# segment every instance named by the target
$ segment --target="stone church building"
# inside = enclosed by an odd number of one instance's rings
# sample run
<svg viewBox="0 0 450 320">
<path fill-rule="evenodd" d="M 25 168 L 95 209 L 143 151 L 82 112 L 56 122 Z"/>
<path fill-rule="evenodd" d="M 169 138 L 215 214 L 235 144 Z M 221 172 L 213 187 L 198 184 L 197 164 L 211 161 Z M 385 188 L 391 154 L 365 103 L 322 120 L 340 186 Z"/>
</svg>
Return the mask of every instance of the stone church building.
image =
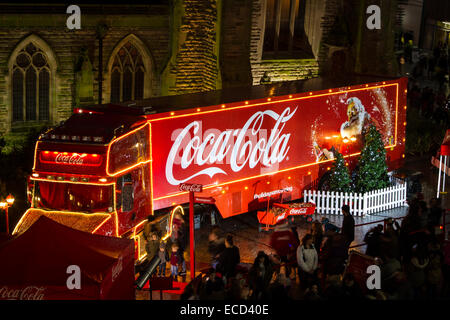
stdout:
<svg viewBox="0 0 450 320">
<path fill-rule="evenodd" d="M 316 0 L 151 0 L 130 4 L 123 2 L 81 4 L 81 29 L 70 30 L 65 23 L 71 14 L 66 12 L 67 6 L 62 4 L 0 3 L 0 117 L 0 135 L 19 135 L 34 127 L 56 124 L 68 118 L 75 107 L 91 104 L 124 101 L 164 95 L 171 95 L 219 89 L 226 87 L 257 85 L 266 74 L 270 83 L 316 77 L 331 70 L 335 73 L 355 72 L 388 74 L 396 71 L 384 63 L 381 69 L 373 63 L 373 57 L 381 53 L 390 62 L 390 38 L 393 28 L 372 32 L 368 37 L 360 27 L 365 24 L 364 16 L 366 1 Z M 389 10 L 395 1 L 377 0 L 382 9 Z M 373 45 L 360 45 L 365 41 L 372 41 Z"/>
</svg>

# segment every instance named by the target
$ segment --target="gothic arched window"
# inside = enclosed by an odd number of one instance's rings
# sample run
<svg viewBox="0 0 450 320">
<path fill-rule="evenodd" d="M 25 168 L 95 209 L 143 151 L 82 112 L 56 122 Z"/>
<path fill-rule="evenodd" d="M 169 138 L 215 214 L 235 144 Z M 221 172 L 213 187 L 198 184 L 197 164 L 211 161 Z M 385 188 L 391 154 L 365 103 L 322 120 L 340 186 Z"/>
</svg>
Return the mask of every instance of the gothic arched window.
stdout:
<svg viewBox="0 0 450 320">
<path fill-rule="evenodd" d="M 111 94 L 110 98 L 112 103 L 117 102 L 142 99 L 144 91 L 144 82 L 145 68 L 142 59 L 142 57 L 137 48 L 128 40 L 118 51 L 114 58 L 111 70 Z"/>
<path fill-rule="evenodd" d="M 29 121 L 46 121 L 50 119 L 50 69 L 46 55 L 43 51 L 30 42 L 29 44 L 19 51 L 15 59 L 12 69 L 12 122 Z"/>
</svg>

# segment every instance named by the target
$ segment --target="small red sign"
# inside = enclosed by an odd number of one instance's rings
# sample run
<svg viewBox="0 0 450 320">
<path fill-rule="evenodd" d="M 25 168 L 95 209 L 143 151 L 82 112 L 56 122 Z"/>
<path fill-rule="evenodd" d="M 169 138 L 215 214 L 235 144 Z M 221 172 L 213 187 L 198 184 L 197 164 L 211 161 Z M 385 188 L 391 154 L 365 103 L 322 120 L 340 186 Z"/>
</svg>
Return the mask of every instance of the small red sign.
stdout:
<svg viewBox="0 0 450 320">
<path fill-rule="evenodd" d="M 198 192 L 202 192 L 202 187 L 204 187 L 200 184 L 196 184 L 183 183 L 179 184 L 179 190 L 182 191 Z"/>
<path fill-rule="evenodd" d="M 202 203 L 209 204 L 213 204 L 217 201 L 212 197 L 195 197 L 195 203 Z"/>
</svg>

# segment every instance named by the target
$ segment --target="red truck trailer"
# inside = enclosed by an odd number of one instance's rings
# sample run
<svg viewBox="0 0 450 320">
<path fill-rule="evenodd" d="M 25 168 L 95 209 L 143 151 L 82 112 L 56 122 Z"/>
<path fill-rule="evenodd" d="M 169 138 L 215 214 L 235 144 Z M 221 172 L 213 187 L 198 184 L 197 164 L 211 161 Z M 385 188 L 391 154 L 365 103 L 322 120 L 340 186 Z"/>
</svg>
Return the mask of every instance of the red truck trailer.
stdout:
<svg viewBox="0 0 450 320">
<path fill-rule="evenodd" d="M 336 149 L 343 153 L 350 167 L 354 166 L 362 145 L 362 133 L 369 123 L 375 123 L 382 134 L 386 146 L 389 169 L 393 170 L 400 167 L 404 158 L 407 78 L 384 79 L 361 77 L 354 77 L 340 80 L 314 79 L 241 88 L 233 88 L 203 93 L 154 98 L 115 105 L 108 104 L 76 109 L 69 119 L 41 135 L 36 144 L 33 170 L 29 185 L 29 198 L 31 205 L 15 227 L 14 234 L 24 232 L 41 214 L 77 229 L 104 235 L 135 238 L 140 258 L 144 256 L 139 235 L 148 216 L 160 209 L 171 208 L 189 202 L 189 193 L 178 188 L 181 183 L 194 183 L 203 185 L 201 196 L 213 198 L 218 211 L 225 218 L 257 209 L 261 202 L 265 207 L 267 196 L 278 194 L 286 201 L 302 198 L 302 190 L 323 182 L 332 163 Z"/>
</svg>

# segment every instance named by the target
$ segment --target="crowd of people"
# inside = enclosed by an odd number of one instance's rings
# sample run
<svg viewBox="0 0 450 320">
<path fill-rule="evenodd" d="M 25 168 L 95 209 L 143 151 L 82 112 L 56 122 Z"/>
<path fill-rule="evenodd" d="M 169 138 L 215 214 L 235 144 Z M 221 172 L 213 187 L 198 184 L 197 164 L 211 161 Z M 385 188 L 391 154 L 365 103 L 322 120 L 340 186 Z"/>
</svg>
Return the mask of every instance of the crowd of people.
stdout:
<svg viewBox="0 0 450 320">
<path fill-rule="evenodd" d="M 385 226 L 379 225 L 369 230 L 364 238 L 366 245 L 365 256 L 371 258 L 381 271 L 381 288 L 370 290 L 357 279 L 358 275 L 346 270 L 351 252 L 350 247 L 355 237 L 355 222 L 347 205 L 341 207 L 344 218 L 341 227 L 334 226 L 326 219 L 312 221 L 311 230 L 299 240 L 296 229 L 287 224 L 277 225 L 271 235 L 270 246 L 274 249 L 269 252 L 259 251 L 250 267 L 240 263 L 239 249 L 234 245 L 232 235 L 222 236 L 219 228 L 215 227 L 210 234 L 208 250 L 211 257 L 210 269 L 198 276 L 186 286 L 181 298 L 185 300 L 208 300 L 212 299 L 245 300 L 332 300 L 351 299 L 396 300 L 449 298 L 450 264 L 444 261 L 443 248 L 435 229 L 439 227 L 443 212 L 438 199 L 432 199 L 429 208 L 423 200 L 415 199 L 410 202 L 408 214 L 400 223 L 393 219 L 385 219 Z"/>
</svg>

